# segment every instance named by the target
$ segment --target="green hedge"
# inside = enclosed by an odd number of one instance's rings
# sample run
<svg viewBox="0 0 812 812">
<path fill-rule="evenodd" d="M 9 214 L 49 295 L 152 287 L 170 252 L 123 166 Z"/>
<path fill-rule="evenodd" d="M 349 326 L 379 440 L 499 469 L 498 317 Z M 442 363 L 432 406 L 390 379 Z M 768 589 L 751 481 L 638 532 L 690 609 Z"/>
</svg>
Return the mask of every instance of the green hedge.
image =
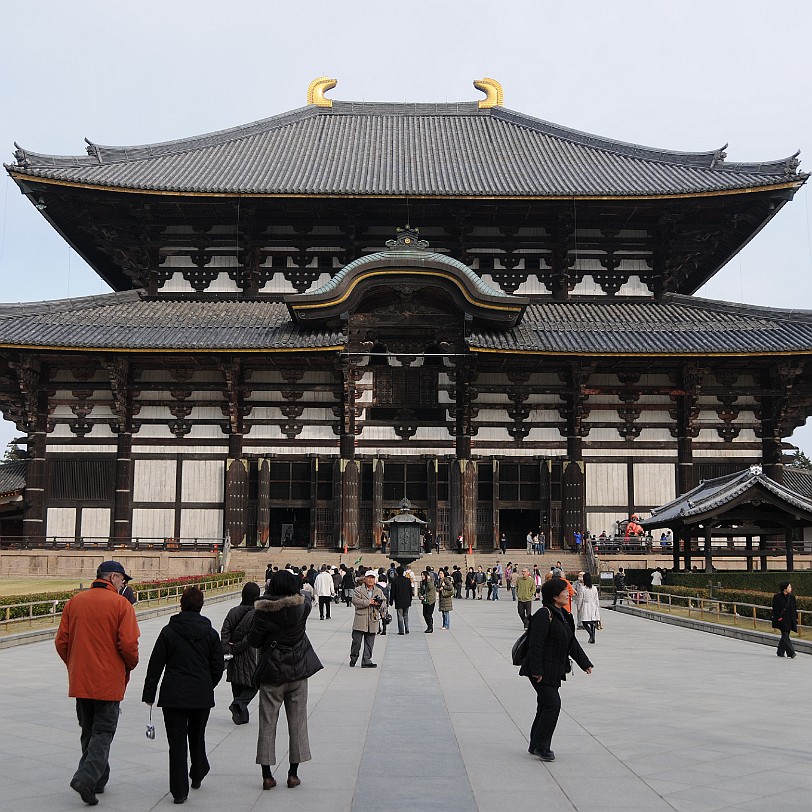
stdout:
<svg viewBox="0 0 812 812">
<path fill-rule="evenodd" d="M 701 588 L 707 588 L 708 583 L 721 584 L 722 589 L 732 589 L 751 590 L 773 594 L 778 591 L 778 584 L 783 581 L 791 581 L 795 594 L 812 595 L 812 570 L 802 570 L 791 572 L 776 570 L 753 572 L 727 570 L 710 573 L 670 573 L 668 578 L 670 585 L 697 586 Z"/>
<path fill-rule="evenodd" d="M 23 595 L 0 596 L 0 621 L 6 620 L 6 607 L 16 604 L 25 603 L 34 603 L 32 616 L 37 617 L 51 615 L 53 607 L 53 601 L 57 601 L 56 613 L 62 612 L 66 602 L 80 590 L 39 593 Z M 221 584 L 233 578 L 243 579 L 245 575 L 244 570 L 203 576 L 188 576 L 180 578 L 146 582 L 130 582 L 134 590 L 157 589 L 159 595 L 154 597 L 168 597 L 172 587 L 198 583 L 204 588 L 216 588 Z M 29 611 L 27 607 L 17 607 L 9 611 L 9 619 L 29 617 Z"/>
</svg>

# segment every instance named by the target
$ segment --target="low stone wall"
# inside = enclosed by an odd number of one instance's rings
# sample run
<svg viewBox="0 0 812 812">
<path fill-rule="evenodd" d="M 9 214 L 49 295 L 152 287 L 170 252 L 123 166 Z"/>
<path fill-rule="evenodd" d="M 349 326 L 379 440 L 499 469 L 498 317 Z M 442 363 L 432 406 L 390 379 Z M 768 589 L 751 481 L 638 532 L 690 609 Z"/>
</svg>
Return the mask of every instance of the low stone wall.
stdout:
<svg viewBox="0 0 812 812">
<path fill-rule="evenodd" d="M 123 564 L 127 572 L 137 580 L 151 580 L 192 575 L 201 575 L 217 572 L 218 556 L 210 552 L 187 552 L 108 550 L 87 551 L 77 550 L 2 550 L 0 554 L 0 577 L 50 577 L 92 579 L 101 561 L 113 559 Z"/>
</svg>

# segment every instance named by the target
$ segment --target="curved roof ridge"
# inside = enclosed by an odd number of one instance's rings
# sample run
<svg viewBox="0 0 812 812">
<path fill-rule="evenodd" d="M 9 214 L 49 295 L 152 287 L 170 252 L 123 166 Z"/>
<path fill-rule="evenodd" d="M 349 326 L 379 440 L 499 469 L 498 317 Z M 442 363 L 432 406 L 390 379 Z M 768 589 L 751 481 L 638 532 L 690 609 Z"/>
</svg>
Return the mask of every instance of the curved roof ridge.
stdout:
<svg viewBox="0 0 812 812">
<path fill-rule="evenodd" d="M 0 319 L 14 317 L 22 315 L 34 315 L 73 310 L 112 306 L 132 301 L 139 301 L 142 297 L 143 291 L 137 290 L 122 291 L 79 297 L 18 303 L 0 303 Z"/>
<path fill-rule="evenodd" d="M 394 248 L 362 256 L 343 267 L 334 277 L 316 290 L 307 292 L 309 296 L 321 294 L 338 286 L 342 280 L 363 265 L 372 264 L 383 260 L 416 259 L 428 262 L 435 262 L 453 267 L 468 278 L 475 287 L 483 293 L 493 297 L 514 301 L 516 297 L 501 290 L 492 287 L 466 265 L 452 257 L 437 252 L 427 251 L 419 248 L 412 250 L 405 250 L 401 248 Z"/>
<path fill-rule="evenodd" d="M 118 161 L 129 161 L 181 153 L 195 149 L 236 141 L 286 125 L 314 115 L 329 113 L 329 109 L 309 105 L 248 123 L 193 136 L 153 143 L 124 146 L 99 144 L 86 138 L 88 155 L 67 156 L 38 153 L 16 145 L 15 158 L 31 163 L 32 157 L 57 166 L 79 164 L 88 164 L 92 165 L 114 163 Z"/>
</svg>

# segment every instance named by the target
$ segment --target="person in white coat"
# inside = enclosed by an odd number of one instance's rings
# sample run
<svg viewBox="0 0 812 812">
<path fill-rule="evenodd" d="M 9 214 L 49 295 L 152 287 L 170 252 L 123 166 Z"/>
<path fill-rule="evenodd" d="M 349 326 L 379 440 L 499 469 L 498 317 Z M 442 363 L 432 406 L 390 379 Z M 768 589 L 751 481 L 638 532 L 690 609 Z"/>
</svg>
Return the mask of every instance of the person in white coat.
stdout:
<svg viewBox="0 0 812 812">
<path fill-rule="evenodd" d="M 330 620 L 330 614 L 332 601 L 335 594 L 335 587 L 333 577 L 328 571 L 328 566 L 323 563 L 314 583 L 314 593 L 318 596 L 320 620 L 324 620 L 326 611 L 326 618 Z"/>
<path fill-rule="evenodd" d="M 578 614 L 580 621 L 589 634 L 589 643 L 595 644 L 595 633 L 597 625 L 600 620 L 599 596 L 597 588 L 593 585 L 590 573 L 585 572 L 583 576 L 583 583 L 581 587 L 577 592 Z"/>
</svg>

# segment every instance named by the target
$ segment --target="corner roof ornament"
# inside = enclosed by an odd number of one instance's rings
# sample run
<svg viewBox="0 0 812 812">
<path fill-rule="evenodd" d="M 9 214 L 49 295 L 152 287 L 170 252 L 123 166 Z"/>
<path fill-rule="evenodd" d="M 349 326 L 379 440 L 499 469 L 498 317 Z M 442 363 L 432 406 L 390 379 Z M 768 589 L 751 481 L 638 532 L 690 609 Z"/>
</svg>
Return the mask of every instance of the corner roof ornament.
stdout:
<svg viewBox="0 0 812 812">
<path fill-rule="evenodd" d="M 502 85 L 494 79 L 485 77 L 485 78 L 473 82 L 474 87 L 486 94 L 486 98 L 479 101 L 477 106 L 481 109 L 485 109 L 504 105 L 504 97 Z"/>
<path fill-rule="evenodd" d="M 386 241 L 386 245 L 389 250 L 426 250 L 429 245 L 428 241 L 419 239 L 419 228 L 413 228 L 407 224 L 404 228 L 397 227 L 396 232 L 396 239 Z"/>
<path fill-rule="evenodd" d="M 333 88 L 337 85 L 337 79 L 322 76 L 315 79 L 309 84 L 307 92 L 307 105 L 312 104 L 321 107 L 332 107 L 333 101 L 325 97 L 325 93 Z"/>
</svg>

